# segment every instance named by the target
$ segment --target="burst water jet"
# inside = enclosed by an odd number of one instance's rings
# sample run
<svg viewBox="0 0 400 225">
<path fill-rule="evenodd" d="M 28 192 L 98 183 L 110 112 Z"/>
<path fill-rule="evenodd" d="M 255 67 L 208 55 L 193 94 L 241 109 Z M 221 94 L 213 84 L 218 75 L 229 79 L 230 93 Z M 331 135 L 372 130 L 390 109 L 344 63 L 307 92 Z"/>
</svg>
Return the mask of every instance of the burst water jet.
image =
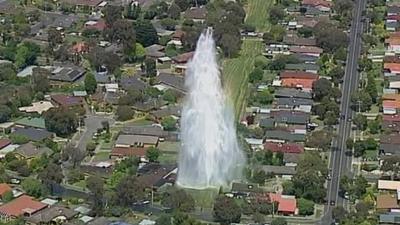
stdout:
<svg viewBox="0 0 400 225">
<path fill-rule="evenodd" d="M 197 43 L 196 50 L 192 59 L 188 64 L 188 68 L 186 73 L 185 82 L 188 92 L 183 107 L 181 121 L 181 132 L 182 146 L 179 156 L 177 185 L 184 187 L 198 189 L 203 189 L 213 187 L 227 186 L 232 180 L 240 177 L 245 162 L 244 155 L 238 144 L 235 126 L 233 108 L 228 102 L 221 85 L 220 73 L 216 56 L 215 43 L 212 36 L 212 29 L 208 28 L 200 37 Z"/>
</svg>

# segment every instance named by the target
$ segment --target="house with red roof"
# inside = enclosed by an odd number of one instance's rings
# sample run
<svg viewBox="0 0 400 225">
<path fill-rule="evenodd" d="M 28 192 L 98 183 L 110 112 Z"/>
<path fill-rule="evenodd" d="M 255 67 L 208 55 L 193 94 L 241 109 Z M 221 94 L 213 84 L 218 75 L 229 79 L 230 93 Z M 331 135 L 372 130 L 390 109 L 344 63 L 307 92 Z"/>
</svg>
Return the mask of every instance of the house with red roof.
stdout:
<svg viewBox="0 0 400 225">
<path fill-rule="evenodd" d="M 281 79 L 287 78 L 302 79 L 308 79 L 315 80 L 319 79 L 319 75 L 314 73 L 301 71 L 297 71 L 285 70 L 286 71 L 282 71 L 279 76 L 280 76 Z"/>
<path fill-rule="evenodd" d="M 302 3 L 302 5 L 308 7 L 312 7 L 316 8 L 321 11 L 323 12 L 327 12 L 331 11 L 333 4 L 331 1 L 321 0 L 303 0 Z"/>
<path fill-rule="evenodd" d="M 26 195 L 23 195 L 1 206 L 0 207 L 0 219 L 3 221 L 8 221 L 17 218 L 21 216 L 30 216 L 39 211 L 45 208 L 47 208 L 48 205 L 44 203 L 34 200 L 34 198 L 30 196 Z"/>
<path fill-rule="evenodd" d="M 12 189 L 9 185 L 5 183 L 1 183 L 0 186 L 0 197 L 2 197 L 8 192 L 12 191 Z"/>
<path fill-rule="evenodd" d="M 95 21 L 92 20 L 88 21 L 84 24 L 84 28 L 87 29 L 101 31 L 105 30 L 106 26 L 106 24 L 104 20 L 99 20 Z"/>
<path fill-rule="evenodd" d="M 284 195 L 272 193 L 269 193 L 269 198 L 271 202 L 277 202 L 278 204 L 278 214 L 285 215 L 296 215 L 298 214 L 297 203 L 295 196 Z"/>
<path fill-rule="evenodd" d="M 385 45 L 387 50 L 389 51 L 400 52 L 400 36 L 394 36 L 390 35 L 389 37 L 385 39 Z"/>
<path fill-rule="evenodd" d="M 88 53 L 89 51 L 89 47 L 87 43 L 83 42 L 79 42 L 77 43 L 71 47 L 71 52 L 74 54 L 79 54 Z"/>
<path fill-rule="evenodd" d="M 148 148 L 127 147 L 126 147 L 114 147 L 111 152 L 110 155 L 111 158 L 122 159 L 132 157 L 137 157 L 143 161 L 145 160 Z"/>
<path fill-rule="evenodd" d="M 290 52 L 296 54 L 296 53 L 301 54 L 307 55 L 310 56 L 314 56 L 318 57 L 323 53 L 323 49 L 315 46 L 291 46 L 289 49 Z"/>
<path fill-rule="evenodd" d="M 391 115 L 383 115 L 382 119 L 383 121 L 392 122 L 400 122 L 400 114 L 393 114 Z"/>
<path fill-rule="evenodd" d="M 62 94 L 58 94 L 54 95 L 51 95 L 51 100 L 56 104 L 61 107 L 66 107 L 66 108 L 78 106 L 82 106 L 83 104 L 83 99 L 80 97 L 71 96 Z"/>
<path fill-rule="evenodd" d="M 264 145 L 264 150 L 269 150 L 273 152 L 293 153 L 300 153 L 304 152 L 304 146 L 294 143 L 282 143 L 270 142 L 266 142 Z"/>
<path fill-rule="evenodd" d="M 174 70 L 176 73 L 184 75 L 187 68 L 186 65 L 187 62 L 193 57 L 194 53 L 193 51 L 191 52 L 187 52 L 176 56 L 172 58 L 173 66 Z"/>
<path fill-rule="evenodd" d="M 384 63 L 384 70 L 387 72 L 395 74 L 400 74 L 400 63 Z"/>
<path fill-rule="evenodd" d="M 1 138 L 0 141 L 0 150 L 6 147 L 11 144 L 11 141 L 10 140 L 5 138 Z"/>
</svg>

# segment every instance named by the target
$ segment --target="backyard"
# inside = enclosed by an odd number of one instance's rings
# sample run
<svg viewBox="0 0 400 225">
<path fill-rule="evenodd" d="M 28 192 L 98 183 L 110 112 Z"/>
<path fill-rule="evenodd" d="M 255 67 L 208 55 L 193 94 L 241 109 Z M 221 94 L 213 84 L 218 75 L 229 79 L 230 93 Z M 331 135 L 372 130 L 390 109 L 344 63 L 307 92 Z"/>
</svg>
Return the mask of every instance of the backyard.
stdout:
<svg viewBox="0 0 400 225">
<path fill-rule="evenodd" d="M 255 27 L 257 31 L 262 32 L 268 31 L 270 25 L 268 21 L 268 16 L 269 8 L 273 5 L 275 1 L 271 0 L 265 1 L 267 0 L 248 0 L 248 3 L 246 7 L 245 7 L 247 15 L 246 19 L 246 23 Z"/>
</svg>

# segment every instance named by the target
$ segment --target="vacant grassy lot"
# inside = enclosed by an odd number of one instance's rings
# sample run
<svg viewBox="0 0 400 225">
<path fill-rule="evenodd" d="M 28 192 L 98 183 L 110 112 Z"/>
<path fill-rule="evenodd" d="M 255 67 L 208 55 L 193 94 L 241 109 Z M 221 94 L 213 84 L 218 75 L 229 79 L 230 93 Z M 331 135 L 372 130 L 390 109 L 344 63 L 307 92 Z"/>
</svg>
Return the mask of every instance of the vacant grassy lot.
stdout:
<svg viewBox="0 0 400 225">
<path fill-rule="evenodd" d="M 246 24 L 252 25 L 253 26 L 257 28 L 257 31 L 259 31 L 263 32 L 268 30 L 270 25 L 268 21 L 268 16 L 269 8 L 273 5 L 275 1 L 273 0 L 249 0 L 247 1 L 248 3 L 246 7 L 245 7 L 247 15 L 246 20 Z"/>
<path fill-rule="evenodd" d="M 232 59 L 228 59 L 224 60 L 223 65 L 223 82 L 225 89 L 230 96 L 233 104 L 235 108 L 235 113 L 236 117 L 238 117 L 242 108 L 244 100 L 246 96 L 248 81 L 248 75 L 252 70 L 254 65 L 254 61 L 256 57 L 262 53 L 263 48 L 263 44 L 260 40 L 252 39 L 247 39 L 243 41 L 242 48 L 240 52 L 240 56 Z"/>
</svg>

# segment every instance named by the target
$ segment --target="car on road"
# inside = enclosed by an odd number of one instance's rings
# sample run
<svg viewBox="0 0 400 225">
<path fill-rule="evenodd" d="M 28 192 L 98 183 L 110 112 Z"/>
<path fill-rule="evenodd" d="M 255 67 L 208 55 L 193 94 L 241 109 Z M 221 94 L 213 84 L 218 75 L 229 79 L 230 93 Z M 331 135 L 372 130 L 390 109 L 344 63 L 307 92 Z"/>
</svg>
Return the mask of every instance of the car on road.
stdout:
<svg viewBox="0 0 400 225">
<path fill-rule="evenodd" d="M 344 198 L 347 200 L 349 200 L 350 197 L 348 192 L 345 192 L 344 194 Z"/>
<path fill-rule="evenodd" d="M 348 118 L 347 122 L 348 120 L 348 122 L 352 122 L 352 118 Z"/>
<path fill-rule="evenodd" d="M 340 119 L 344 120 L 345 119 L 345 115 L 343 114 L 341 114 L 340 117 Z"/>
<path fill-rule="evenodd" d="M 327 176 L 327 180 L 330 181 L 332 178 L 330 172 Z"/>
<path fill-rule="evenodd" d="M 331 200 L 330 203 L 331 206 L 335 206 L 336 204 L 337 203 L 333 200 Z"/>
</svg>

